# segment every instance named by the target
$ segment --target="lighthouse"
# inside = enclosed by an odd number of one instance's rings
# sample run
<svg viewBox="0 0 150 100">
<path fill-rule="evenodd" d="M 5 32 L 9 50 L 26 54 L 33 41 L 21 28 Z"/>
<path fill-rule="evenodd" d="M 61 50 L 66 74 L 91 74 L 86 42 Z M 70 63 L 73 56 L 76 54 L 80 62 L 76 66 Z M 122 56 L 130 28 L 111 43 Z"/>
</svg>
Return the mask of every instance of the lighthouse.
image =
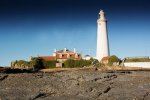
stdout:
<svg viewBox="0 0 150 100">
<path fill-rule="evenodd" d="M 100 62 L 104 56 L 105 57 L 109 56 L 109 45 L 108 41 L 107 26 L 107 21 L 105 17 L 105 14 L 103 10 L 100 10 L 99 15 L 97 22 L 97 46 L 96 57 Z"/>
</svg>

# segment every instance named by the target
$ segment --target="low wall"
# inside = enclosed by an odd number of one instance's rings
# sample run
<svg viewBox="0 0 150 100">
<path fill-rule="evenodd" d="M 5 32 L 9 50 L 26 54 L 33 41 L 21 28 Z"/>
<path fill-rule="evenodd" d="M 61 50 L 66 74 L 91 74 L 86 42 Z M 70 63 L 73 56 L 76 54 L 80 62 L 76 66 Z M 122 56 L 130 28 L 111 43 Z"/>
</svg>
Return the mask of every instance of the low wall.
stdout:
<svg viewBox="0 0 150 100">
<path fill-rule="evenodd" d="M 150 62 L 128 62 L 124 63 L 124 66 L 129 67 L 139 67 L 146 68 L 150 68 Z"/>
</svg>

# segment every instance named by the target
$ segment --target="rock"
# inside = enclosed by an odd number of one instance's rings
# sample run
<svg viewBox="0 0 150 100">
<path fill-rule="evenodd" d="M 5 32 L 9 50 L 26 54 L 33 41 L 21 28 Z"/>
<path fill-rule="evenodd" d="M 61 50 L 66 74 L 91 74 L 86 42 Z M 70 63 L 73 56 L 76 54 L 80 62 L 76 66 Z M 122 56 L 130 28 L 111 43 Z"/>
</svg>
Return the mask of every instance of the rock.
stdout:
<svg viewBox="0 0 150 100">
<path fill-rule="evenodd" d="M 7 78 L 9 76 L 7 75 L 1 75 L 0 77 L 0 81 L 1 81 Z"/>
<path fill-rule="evenodd" d="M 109 86 L 102 92 L 107 93 L 109 90 L 110 92 L 111 87 Z"/>
<path fill-rule="evenodd" d="M 80 70 L 74 71 L 69 71 L 57 72 L 45 73 L 45 74 L 37 72 L 38 73 L 7 73 L 9 74 L 0 73 L 0 98 L 3 100 L 23 100 L 30 100 L 34 99 L 41 100 L 39 99 L 50 100 L 129 100 L 133 100 L 133 98 L 142 99 L 142 96 L 145 100 L 149 100 L 150 98 L 149 92 L 150 74 L 148 71 L 143 73 L 144 72 L 136 72 L 129 74 L 121 74 L 117 72 L 110 73 L 91 70 Z M 132 83 L 133 85 L 129 84 Z"/>
</svg>

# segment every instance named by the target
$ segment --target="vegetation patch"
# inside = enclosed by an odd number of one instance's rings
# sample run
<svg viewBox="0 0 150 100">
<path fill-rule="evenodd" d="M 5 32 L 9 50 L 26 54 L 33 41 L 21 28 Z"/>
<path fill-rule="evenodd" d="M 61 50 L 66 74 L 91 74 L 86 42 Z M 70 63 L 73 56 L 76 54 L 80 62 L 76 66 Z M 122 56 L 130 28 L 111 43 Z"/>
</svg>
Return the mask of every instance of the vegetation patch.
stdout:
<svg viewBox="0 0 150 100">
<path fill-rule="evenodd" d="M 108 65 L 111 66 L 115 63 L 120 62 L 120 60 L 117 56 L 113 55 L 111 56 L 110 56 L 109 60 Z"/>
<path fill-rule="evenodd" d="M 52 61 L 46 61 L 40 58 L 31 58 L 31 61 L 17 60 L 11 64 L 11 68 L 18 69 L 39 69 L 50 68 L 54 68 L 56 65 L 57 61 L 56 60 Z"/>
<path fill-rule="evenodd" d="M 84 59 L 78 60 L 69 59 L 65 61 L 63 67 L 66 68 L 80 68 L 85 66 L 89 66 L 93 63 L 92 62 L 91 60 L 82 60 Z"/>
<path fill-rule="evenodd" d="M 130 59 L 126 59 L 125 62 L 150 62 L 150 59 L 148 58 L 134 58 Z"/>
</svg>

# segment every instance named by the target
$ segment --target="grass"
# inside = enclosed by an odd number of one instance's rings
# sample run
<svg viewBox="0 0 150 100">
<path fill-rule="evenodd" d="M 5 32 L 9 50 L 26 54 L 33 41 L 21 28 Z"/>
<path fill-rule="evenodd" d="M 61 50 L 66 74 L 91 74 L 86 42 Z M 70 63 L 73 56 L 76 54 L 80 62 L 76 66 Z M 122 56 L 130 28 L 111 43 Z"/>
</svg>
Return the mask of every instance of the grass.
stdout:
<svg viewBox="0 0 150 100">
<path fill-rule="evenodd" d="M 128 59 L 124 62 L 150 62 L 150 59 L 148 58 L 136 58 L 132 59 Z"/>
</svg>

